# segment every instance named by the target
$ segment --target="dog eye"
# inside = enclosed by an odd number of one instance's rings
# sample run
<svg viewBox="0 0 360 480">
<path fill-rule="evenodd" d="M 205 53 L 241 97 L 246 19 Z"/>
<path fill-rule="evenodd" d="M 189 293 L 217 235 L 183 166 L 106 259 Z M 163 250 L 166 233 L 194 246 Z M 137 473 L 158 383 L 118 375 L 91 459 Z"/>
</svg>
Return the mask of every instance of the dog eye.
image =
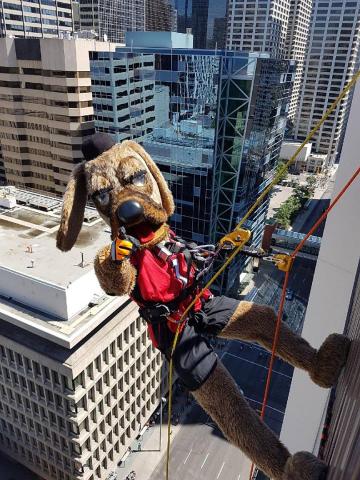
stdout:
<svg viewBox="0 0 360 480">
<path fill-rule="evenodd" d="M 109 204 L 110 200 L 110 190 L 112 189 L 105 189 L 94 193 L 93 196 L 93 200 L 101 207 L 105 207 Z"/>
<path fill-rule="evenodd" d="M 139 187 L 143 187 L 145 185 L 146 175 L 146 171 L 144 170 L 142 170 L 135 173 L 128 179 L 127 183 L 130 183 L 135 186 Z"/>
</svg>

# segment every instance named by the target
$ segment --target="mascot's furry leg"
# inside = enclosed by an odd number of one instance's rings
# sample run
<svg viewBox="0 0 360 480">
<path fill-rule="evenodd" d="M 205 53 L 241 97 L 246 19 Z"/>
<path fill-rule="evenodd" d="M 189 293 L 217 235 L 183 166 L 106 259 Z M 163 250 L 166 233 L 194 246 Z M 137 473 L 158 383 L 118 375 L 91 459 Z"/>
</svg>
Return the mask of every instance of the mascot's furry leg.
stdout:
<svg viewBox="0 0 360 480">
<path fill-rule="evenodd" d="M 291 330 L 286 324 L 282 322 L 276 354 L 292 365 L 307 371 L 314 382 L 323 388 L 329 388 L 335 384 L 346 361 L 350 344 L 350 340 L 343 335 L 333 334 L 326 338 L 319 350 L 312 348 L 309 343 Z M 237 339 L 259 343 L 267 349 L 271 350 L 274 338 L 276 318 L 273 308 L 243 301 L 239 305 L 232 317 L 219 336 L 229 339 Z"/>
<path fill-rule="evenodd" d="M 214 371 L 202 386 L 192 394 L 219 426 L 228 440 L 242 450 L 258 467 L 274 480 L 323 480 L 326 476 L 326 465 L 308 452 L 299 452 L 292 456 L 244 399 L 231 376 L 219 361 Z M 345 336 L 334 334 L 328 337 L 318 351 L 311 347 L 308 342 L 291 331 L 286 325 L 282 322 L 277 351 L 277 355 L 293 365 L 308 371 L 312 379 L 320 386 L 329 387 L 335 383 L 346 360 L 350 342 Z M 256 341 L 270 351 L 274 338 L 276 316 L 272 308 L 247 302 L 241 302 L 226 326 L 218 335 L 223 338 Z"/>
<path fill-rule="evenodd" d="M 215 370 L 200 388 L 192 392 L 197 401 L 209 414 L 218 425 L 228 440 L 243 451 L 264 473 L 274 480 L 322 480 L 326 472 L 326 465 L 307 452 L 300 452 L 292 456 L 269 428 L 262 422 L 260 418 L 243 397 L 233 379 L 219 360 Z"/>
</svg>

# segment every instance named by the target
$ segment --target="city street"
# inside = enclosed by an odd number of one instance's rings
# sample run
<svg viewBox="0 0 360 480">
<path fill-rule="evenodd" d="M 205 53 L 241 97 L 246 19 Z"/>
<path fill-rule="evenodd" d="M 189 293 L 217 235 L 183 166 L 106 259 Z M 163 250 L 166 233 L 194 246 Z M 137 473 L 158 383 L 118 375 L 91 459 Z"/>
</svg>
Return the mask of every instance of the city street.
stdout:
<svg viewBox="0 0 360 480">
<path fill-rule="evenodd" d="M 307 233 L 313 225 L 323 212 L 329 205 L 333 190 L 335 177 L 334 176 L 328 181 L 326 189 L 322 194 L 320 198 L 316 198 L 311 200 L 310 204 L 307 210 L 303 210 L 298 216 L 293 223 L 292 229 L 300 233 Z M 324 221 L 321 226 L 318 228 L 314 234 L 316 236 L 322 236 L 325 224 Z"/>
</svg>

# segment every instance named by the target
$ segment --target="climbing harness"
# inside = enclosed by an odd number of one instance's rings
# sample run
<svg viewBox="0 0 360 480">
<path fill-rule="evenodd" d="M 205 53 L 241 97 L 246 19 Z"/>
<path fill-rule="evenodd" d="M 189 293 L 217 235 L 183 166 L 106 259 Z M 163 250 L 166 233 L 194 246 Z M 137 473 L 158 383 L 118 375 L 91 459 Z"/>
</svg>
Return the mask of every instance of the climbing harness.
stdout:
<svg viewBox="0 0 360 480">
<path fill-rule="evenodd" d="M 358 71 L 330 106 L 293 155 L 278 172 L 240 221 L 233 232 L 225 236 L 230 237 L 235 248 L 219 269 L 215 273 L 184 311 L 177 327 L 172 346 L 169 365 L 168 383 L 169 387 L 168 415 L 167 436 L 166 471 L 166 480 L 169 480 L 170 447 L 171 425 L 172 403 L 173 365 L 173 355 L 181 332 L 182 326 L 187 320 L 187 314 L 202 295 L 222 273 L 246 244 L 247 240 L 236 235 L 242 226 L 263 200 L 282 176 L 295 161 L 297 157 L 304 147 L 312 138 L 322 125 L 335 109 L 339 103 L 356 83 L 360 75 L 360 71 Z M 284 306 L 287 285 L 292 262 L 287 260 L 283 263 L 281 262 L 285 269 L 285 280 L 281 298 L 273 345 L 271 360 L 266 388 L 268 394 L 270 383 L 272 368 L 274 361 L 278 337 L 279 336 L 283 306 Z M 264 415 L 266 407 L 266 401 L 263 402 L 262 419 Z M 301 248 L 311 233 L 300 242 Z M 354 175 L 351 180 L 352 182 L 358 174 L 360 169 Z M 351 182 L 349 181 L 342 193 L 347 189 Z M 324 213 L 330 212 L 330 206 Z M 250 474 L 252 478 L 253 465 Z M 336 201 L 341 197 L 337 197 Z"/>
</svg>

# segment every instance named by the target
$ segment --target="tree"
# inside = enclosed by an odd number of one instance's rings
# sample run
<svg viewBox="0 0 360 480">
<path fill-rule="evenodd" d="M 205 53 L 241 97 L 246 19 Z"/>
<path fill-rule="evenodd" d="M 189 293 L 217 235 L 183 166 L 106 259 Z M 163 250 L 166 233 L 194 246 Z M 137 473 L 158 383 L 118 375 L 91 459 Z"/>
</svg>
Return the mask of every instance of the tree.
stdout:
<svg viewBox="0 0 360 480">
<path fill-rule="evenodd" d="M 306 183 L 309 190 L 310 196 L 311 197 L 314 195 L 316 186 L 317 184 L 317 178 L 314 176 L 316 175 L 312 175 L 308 177 L 307 178 Z"/>
<path fill-rule="evenodd" d="M 280 207 L 276 213 L 274 217 L 275 221 L 281 226 L 286 229 L 289 228 L 294 217 L 302 205 L 299 199 L 293 195 L 286 200 Z"/>
<path fill-rule="evenodd" d="M 275 177 L 276 179 L 279 174 L 279 177 L 277 183 L 279 184 L 287 178 L 288 174 L 288 170 L 286 168 L 284 171 L 285 163 L 285 162 L 281 160 L 279 160 L 276 165 L 275 173 Z"/>
</svg>

